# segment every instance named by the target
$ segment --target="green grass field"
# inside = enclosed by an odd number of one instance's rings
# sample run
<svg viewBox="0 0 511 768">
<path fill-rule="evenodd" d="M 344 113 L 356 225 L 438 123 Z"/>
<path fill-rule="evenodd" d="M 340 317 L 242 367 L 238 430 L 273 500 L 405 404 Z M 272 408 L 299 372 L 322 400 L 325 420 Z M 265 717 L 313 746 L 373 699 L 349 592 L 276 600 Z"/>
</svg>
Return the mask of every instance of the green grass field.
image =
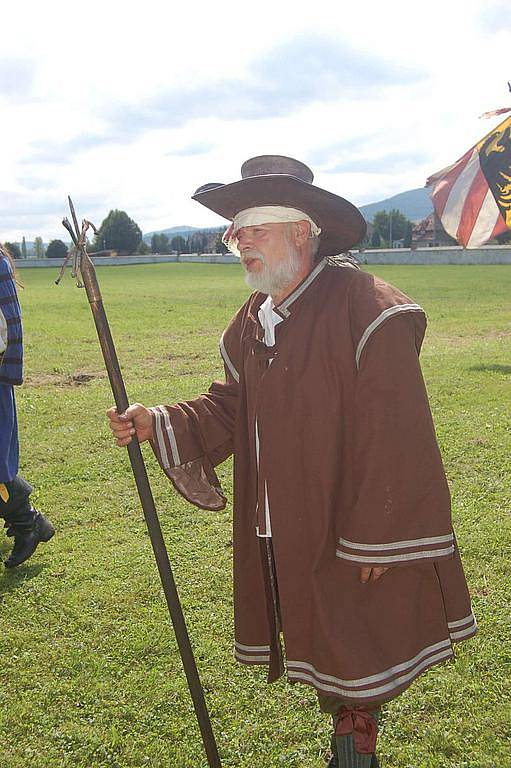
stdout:
<svg viewBox="0 0 511 768">
<path fill-rule="evenodd" d="M 58 288 L 53 283 L 57 269 L 23 270 L 26 382 L 17 392 L 20 425 L 22 471 L 35 487 L 35 501 L 59 529 L 52 542 L 40 546 L 31 560 L 11 573 L 0 568 L 0 615 L 3 651 L 0 666 L 0 768 L 202 768 L 206 762 L 125 450 L 115 449 L 104 415 L 112 400 L 85 292 L 77 290 L 68 275 Z M 422 360 L 440 442 L 453 495 L 453 516 L 480 629 L 475 639 L 458 646 L 457 661 L 429 671 L 385 711 L 379 743 L 382 768 L 511 768 L 510 496 L 511 460 L 511 266 L 405 266 L 374 269 L 424 306 L 430 319 Z M 329 740 L 329 721 L 319 713 L 312 690 L 282 681 L 267 687 L 263 672 L 240 667 L 232 657 L 231 505 L 222 514 L 199 511 L 177 496 L 157 466 L 150 449 L 143 448 L 223 763 L 226 768 L 322 768 Z M 195 396 L 223 373 L 216 346 L 222 329 L 248 292 L 237 265 L 166 264 L 98 269 L 98 276 L 130 399 L 151 405 Z M 230 497 L 231 467 L 228 461 L 218 472 Z M 1 536 L 0 555 L 6 557 L 12 541 Z"/>
</svg>

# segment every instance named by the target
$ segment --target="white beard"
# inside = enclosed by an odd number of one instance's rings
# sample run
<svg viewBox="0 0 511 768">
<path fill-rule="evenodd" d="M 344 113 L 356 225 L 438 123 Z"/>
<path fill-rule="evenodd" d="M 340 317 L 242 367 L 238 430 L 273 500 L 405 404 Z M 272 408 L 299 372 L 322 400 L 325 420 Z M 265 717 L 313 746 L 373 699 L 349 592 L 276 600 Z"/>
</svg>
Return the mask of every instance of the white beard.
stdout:
<svg viewBox="0 0 511 768">
<path fill-rule="evenodd" d="M 258 251 L 254 249 L 245 255 L 261 260 L 262 268 L 256 272 L 246 272 L 245 281 L 250 288 L 257 291 L 274 296 L 282 293 L 287 287 L 293 283 L 294 279 L 300 268 L 300 262 L 297 251 L 291 243 L 287 242 L 286 247 L 287 252 L 286 257 L 273 267 L 269 267 L 266 263 L 262 254 Z"/>
</svg>

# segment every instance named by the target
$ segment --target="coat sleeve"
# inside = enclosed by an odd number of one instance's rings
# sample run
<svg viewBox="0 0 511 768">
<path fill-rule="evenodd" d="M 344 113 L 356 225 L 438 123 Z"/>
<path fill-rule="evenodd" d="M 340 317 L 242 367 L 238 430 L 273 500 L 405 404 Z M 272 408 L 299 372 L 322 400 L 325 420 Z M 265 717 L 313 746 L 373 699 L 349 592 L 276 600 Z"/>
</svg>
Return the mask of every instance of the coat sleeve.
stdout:
<svg viewBox="0 0 511 768">
<path fill-rule="evenodd" d="M 388 312 L 366 337 L 362 350 L 358 344 L 359 353 L 355 402 L 356 424 L 353 440 L 353 467 L 354 493 L 350 507 L 340 523 L 337 556 L 347 563 L 357 566 L 394 566 L 436 561 L 452 557 L 455 545 L 451 522 L 449 492 L 437 443 L 426 390 L 419 363 L 419 349 L 425 326 L 425 315 L 415 309 L 408 311 Z"/>
<path fill-rule="evenodd" d="M 226 500 L 214 468 L 233 453 L 233 440 L 238 403 L 239 381 L 239 319 L 237 315 L 222 336 L 220 343 L 220 350 L 224 363 L 225 381 L 215 381 L 206 393 L 193 400 L 172 405 L 160 405 L 152 408 L 154 437 L 151 444 L 160 465 L 181 495 L 193 504 L 203 509 L 216 510 L 225 508 Z"/>
<path fill-rule="evenodd" d="M 18 385 L 22 383 L 23 344 L 22 333 L 21 311 L 17 295 L 15 279 L 9 263 L 0 250 L 0 384 Z"/>
</svg>

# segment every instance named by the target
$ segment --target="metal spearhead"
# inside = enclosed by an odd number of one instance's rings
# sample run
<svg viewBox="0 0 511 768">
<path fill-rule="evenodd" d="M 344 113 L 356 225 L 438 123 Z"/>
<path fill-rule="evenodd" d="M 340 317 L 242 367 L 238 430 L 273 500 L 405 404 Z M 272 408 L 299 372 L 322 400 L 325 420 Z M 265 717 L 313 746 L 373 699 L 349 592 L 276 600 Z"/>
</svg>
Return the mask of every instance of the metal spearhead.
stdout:
<svg viewBox="0 0 511 768">
<path fill-rule="evenodd" d="M 72 268 L 71 275 L 76 281 L 77 287 L 84 288 L 81 272 L 81 264 L 83 256 L 87 257 L 86 245 L 87 243 L 87 232 L 90 227 L 96 235 L 97 229 L 94 224 L 86 219 L 82 220 L 82 225 L 79 229 L 76 213 L 72 200 L 68 195 L 68 201 L 73 222 L 73 226 L 67 217 L 63 219 L 62 224 L 68 232 L 71 237 L 73 244 L 68 253 L 63 263 L 58 278 L 54 281 L 57 285 L 62 278 L 69 259 L 72 258 Z"/>
</svg>

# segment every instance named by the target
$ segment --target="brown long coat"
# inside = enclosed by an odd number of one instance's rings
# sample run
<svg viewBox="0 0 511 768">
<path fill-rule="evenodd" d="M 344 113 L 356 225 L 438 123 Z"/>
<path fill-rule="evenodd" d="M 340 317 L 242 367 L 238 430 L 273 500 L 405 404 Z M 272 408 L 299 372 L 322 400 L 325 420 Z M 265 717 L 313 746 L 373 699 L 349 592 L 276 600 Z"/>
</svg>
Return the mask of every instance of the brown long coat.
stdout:
<svg viewBox="0 0 511 768">
<path fill-rule="evenodd" d="M 163 469 L 184 496 L 203 508 L 220 509 L 226 504 L 213 468 L 234 452 L 234 549 L 235 655 L 243 664 L 269 664 L 271 680 L 280 674 L 278 630 L 283 630 L 288 678 L 314 686 L 320 693 L 337 695 L 357 705 L 391 698 L 406 688 L 425 669 L 454 655 L 451 643 L 474 635 L 476 626 L 451 524 L 449 495 L 419 363 L 419 353 L 426 326 L 424 311 L 398 290 L 371 275 L 325 258 L 277 309 L 284 320 L 276 328 L 276 346 L 265 348 L 257 311 L 266 296 L 255 292 L 233 318 L 220 342 L 227 381 L 214 383 L 208 393 L 190 402 L 154 408 L 155 452 Z M 360 567 L 386 565 L 391 568 L 378 582 L 359 583 Z M 257 538 L 255 528 L 264 533 L 264 486 L 268 491 L 272 539 Z M 260 441 L 258 472 L 255 445 L 256 416 Z"/>
</svg>

